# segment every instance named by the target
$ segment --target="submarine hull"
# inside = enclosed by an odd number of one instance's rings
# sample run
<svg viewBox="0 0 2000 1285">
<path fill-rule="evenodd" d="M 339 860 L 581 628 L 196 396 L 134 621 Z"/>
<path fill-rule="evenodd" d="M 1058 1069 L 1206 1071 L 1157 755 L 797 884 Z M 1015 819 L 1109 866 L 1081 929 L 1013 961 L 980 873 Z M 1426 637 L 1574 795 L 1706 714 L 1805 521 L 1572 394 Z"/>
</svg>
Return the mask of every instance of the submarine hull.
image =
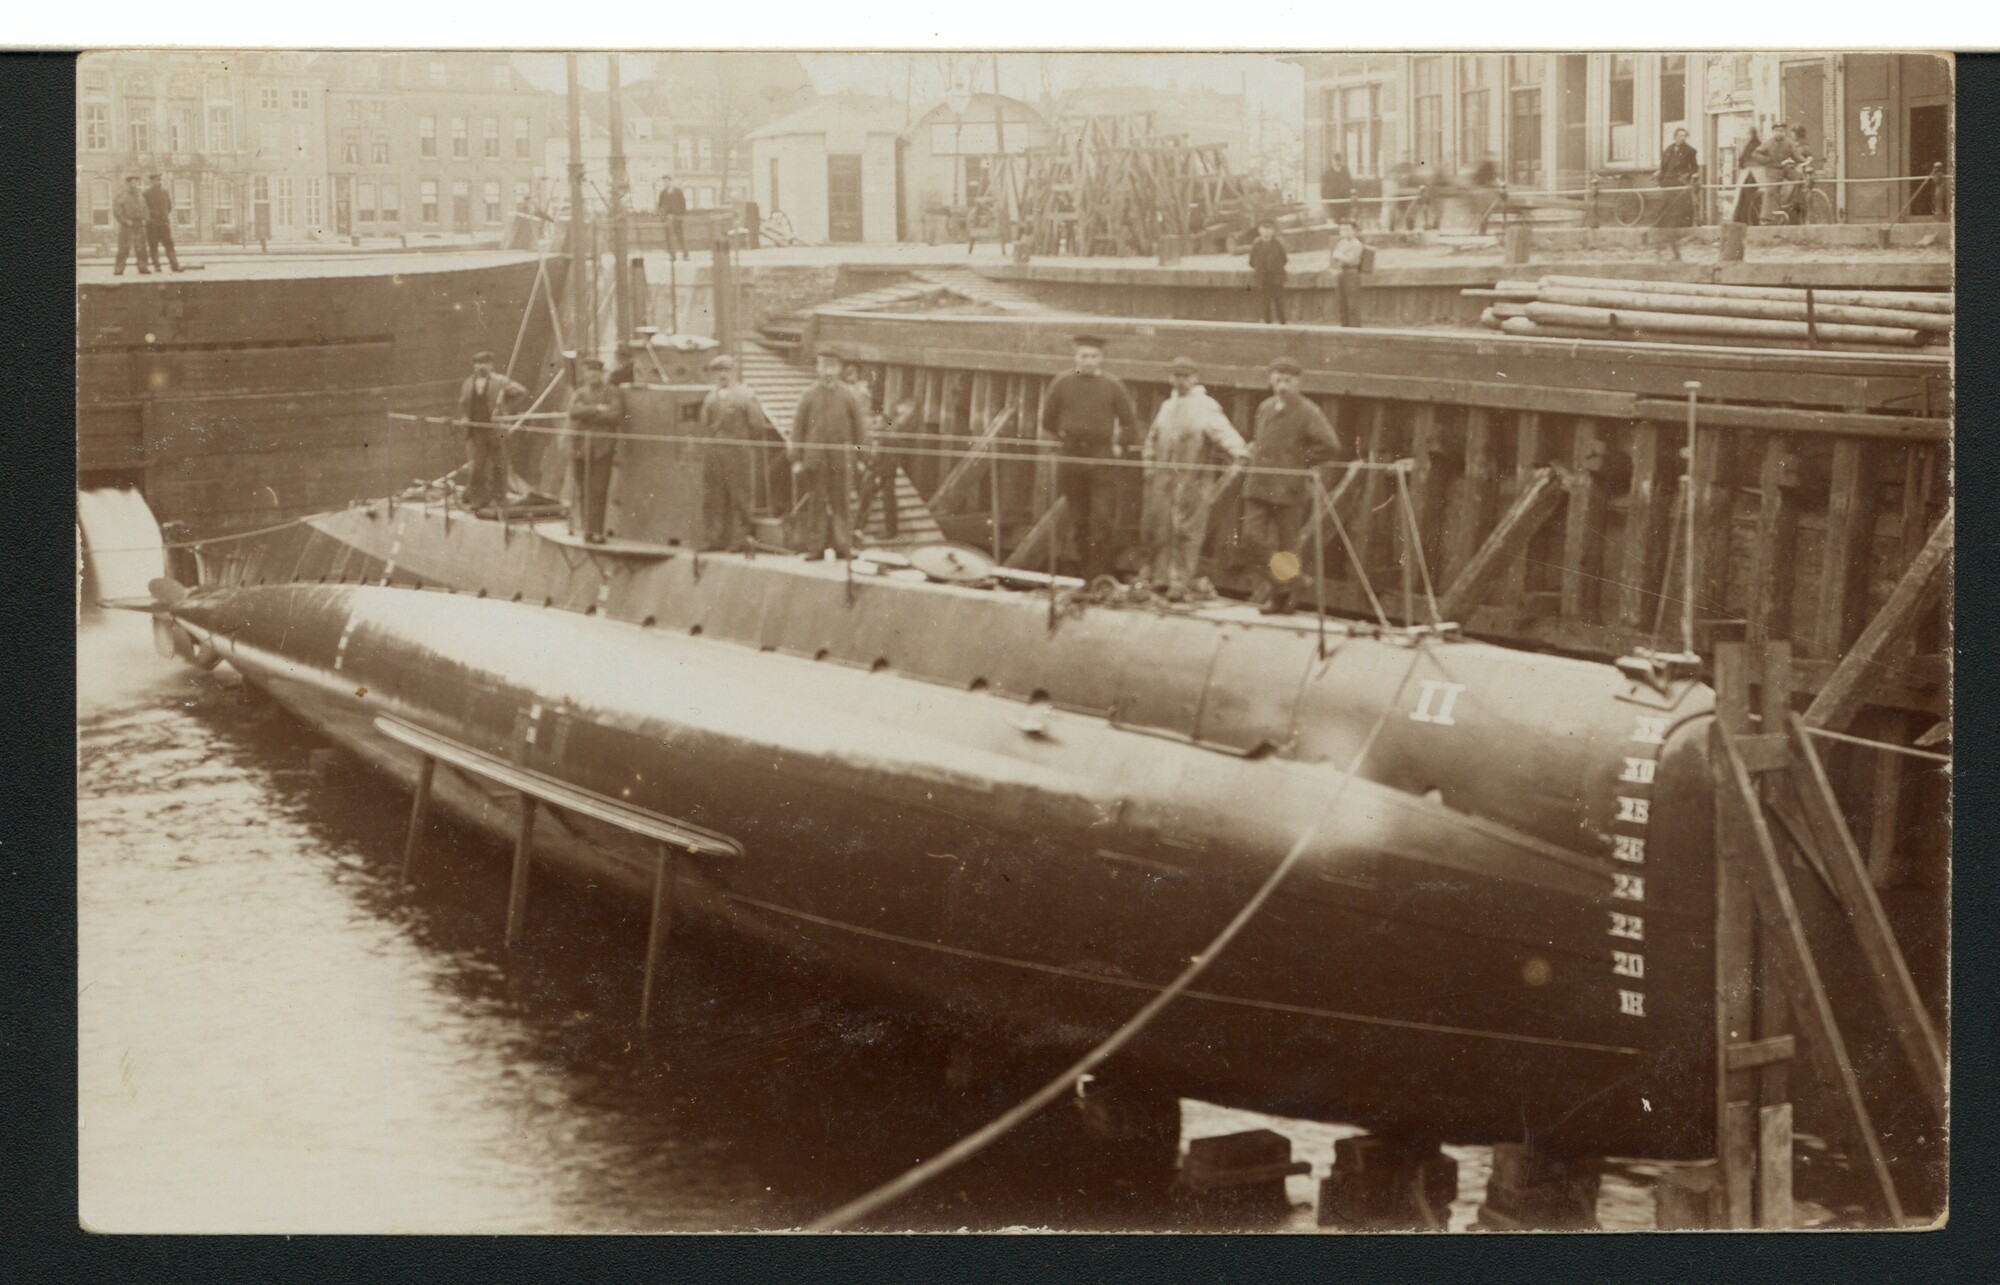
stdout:
<svg viewBox="0 0 2000 1285">
<path fill-rule="evenodd" d="M 420 757 L 381 729 L 386 718 L 631 807 L 728 836 L 741 852 L 676 860 L 678 907 L 703 928 L 777 952 L 847 993 L 882 997 L 972 1035 L 1035 1050 L 1083 1048 L 1109 1032 L 1182 970 L 1304 833 L 1306 857 L 1243 937 L 1105 1073 L 1232 1105 L 1473 1142 L 1533 1138 L 1553 1148 L 1666 1157 L 1703 1155 L 1711 1109 L 1701 1068 L 1712 1043 L 1704 717 L 1681 718 L 1648 754 L 1652 845 L 1646 906 L 1629 905 L 1627 868 L 1469 809 L 1478 785 L 1434 770 L 1450 789 L 1422 793 L 1394 776 L 1422 758 L 1408 739 L 1438 713 L 1430 674 L 1474 675 L 1479 654 L 1348 640 L 1347 667 L 1374 675 L 1356 708 L 1386 719 L 1381 754 L 1345 789 L 1340 782 L 1365 727 L 1349 726 L 1334 752 L 1300 756 L 1307 734 L 1232 751 L 995 685 L 943 683 L 887 663 L 841 663 L 826 647 L 804 654 L 609 611 L 564 609 L 499 596 L 416 588 L 395 578 L 395 553 L 425 555 L 406 528 L 372 584 L 239 583 L 199 590 L 172 609 L 177 621 L 282 703 L 392 776 L 413 781 Z M 642 896 L 650 887 L 655 846 L 598 821 L 544 815 L 534 836 L 539 855 L 594 882 Z M 436 797 L 468 822 L 511 836 L 518 816 L 508 790 L 441 767 Z M 775 559 L 756 567 L 712 559 L 708 579 L 766 578 L 766 617 L 790 591 L 803 603 L 836 581 Z M 933 609 L 950 604 L 928 585 L 870 585 Z M 1298 710 L 1330 675 L 1306 671 Z M 547 553 L 516 531 L 516 559 Z"/>
</svg>

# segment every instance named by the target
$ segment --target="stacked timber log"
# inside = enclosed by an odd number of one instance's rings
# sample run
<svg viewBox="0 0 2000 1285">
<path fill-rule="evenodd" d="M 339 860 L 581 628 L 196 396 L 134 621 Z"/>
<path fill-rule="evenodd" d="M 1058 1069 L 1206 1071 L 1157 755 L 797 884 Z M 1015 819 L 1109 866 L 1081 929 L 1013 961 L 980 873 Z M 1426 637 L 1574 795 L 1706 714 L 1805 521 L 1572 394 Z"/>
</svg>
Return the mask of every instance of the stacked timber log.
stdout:
<svg viewBox="0 0 2000 1285">
<path fill-rule="evenodd" d="M 1948 340 L 1953 323 L 1953 302 L 1950 294 L 1871 290 L 1829 290 L 1548 275 L 1534 281 L 1500 281 L 1493 289 L 1465 290 L 1463 294 L 1489 301 L 1481 316 L 1482 325 L 1513 335 L 1574 339 L 1607 339 L 1866 351 L 1896 351 Z"/>
</svg>

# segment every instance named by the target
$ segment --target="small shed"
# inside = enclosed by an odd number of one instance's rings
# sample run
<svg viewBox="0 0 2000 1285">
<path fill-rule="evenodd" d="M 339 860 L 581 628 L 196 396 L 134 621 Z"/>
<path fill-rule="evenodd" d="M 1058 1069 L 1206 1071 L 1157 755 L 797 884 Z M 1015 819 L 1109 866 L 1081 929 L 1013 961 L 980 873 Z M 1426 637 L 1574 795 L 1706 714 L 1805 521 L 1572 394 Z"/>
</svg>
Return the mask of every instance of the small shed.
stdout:
<svg viewBox="0 0 2000 1285">
<path fill-rule="evenodd" d="M 1011 219 L 1025 169 L 1024 155 L 1029 149 L 1047 146 L 1055 140 L 1051 125 L 1034 107 L 1020 100 L 990 93 L 970 94 L 961 113 L 953 110 L 956 104 L 943 100 L 921 112 L 904 136 L 903 226 L 913 235 L 923 227 L 926 214 L 970 207 L 991 196 L 995 212 Z"/>
<path fill-rule="evenodd" d="M 783 214 L 796 237 L 811 243 L 888 244 L 902 239 L 900 142 L 905 122 L 905 106 L 894 99 L 871 95 L 843 94 L 828 96 L 749 134 L 755 198 L 767 217 Z"/>
</svg>

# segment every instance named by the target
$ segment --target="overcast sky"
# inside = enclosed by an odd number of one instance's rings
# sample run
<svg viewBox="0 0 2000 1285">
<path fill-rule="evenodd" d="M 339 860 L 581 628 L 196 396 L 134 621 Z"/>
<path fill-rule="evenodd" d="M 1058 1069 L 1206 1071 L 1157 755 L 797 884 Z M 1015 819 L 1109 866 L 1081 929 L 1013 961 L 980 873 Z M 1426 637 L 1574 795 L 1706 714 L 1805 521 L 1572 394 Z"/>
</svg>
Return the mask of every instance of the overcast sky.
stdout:
<svg viewBox="0 0 2000 1285">
<path fill-rule="evenodd" d="M 1252 113 L 1261 108 L 1274 119 L 1296 123 L 1304 111 L 1302 70 L 1269 54 L 1005 53 L 997 55 L 1002 92 L 1031 100 L 1047 89 L 1056 92 L 1079 86 L 1145 85 L 1165 89 L 1205 87 L 1227 92 L 1248 91 Z M 901 98 L 909 85 L 921 104 L 941 95 L 953 74 L 969 78 L 974 89 L 983 92 L 992 89 L 994 54 L 921 52 L 917 53 L 811 53 L 799 55 L 815 87 L 822 93 L 867 91 Z M 565 84 L 564 58 L 558 54 L 517 53 L 515 64 L 539 86 L 561 93 Z M 580 75 L 587 88 L 603 88 L 605 61 L 603 55 L 580 56 Z M 636 80 L 650 65 L 650 54 L 626 52 L 623 76 Z"/>
</svg>

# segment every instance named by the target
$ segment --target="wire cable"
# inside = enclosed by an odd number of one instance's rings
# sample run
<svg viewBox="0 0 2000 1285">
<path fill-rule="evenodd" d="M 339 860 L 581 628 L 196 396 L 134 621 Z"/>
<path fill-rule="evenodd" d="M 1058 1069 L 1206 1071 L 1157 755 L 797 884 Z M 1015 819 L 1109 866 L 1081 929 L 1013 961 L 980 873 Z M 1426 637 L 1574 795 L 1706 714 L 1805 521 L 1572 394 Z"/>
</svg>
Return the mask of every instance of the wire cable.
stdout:
<svg viewBox="0 0 2000 1285">
<path fill-rule="evenodd" d="M 838 1231 L 874 1213 L 967 1160 L 1071 1090 L 1080 1079 L 1120 1050 L 1202 975 L 1260 911 L 1301 860 L 1364 763 L 1392 712 L 1400 706 L 1402 695 L 1427 650 L 1421 646 L 1412 650 L 1411 662 L 1322 809 L 1267 878 L 1223 928 L 1181 973 L 1116 1031 L 1029 1097 L 940 1153 L 808 1225 L 810 1231 Z"/>
</svg>

